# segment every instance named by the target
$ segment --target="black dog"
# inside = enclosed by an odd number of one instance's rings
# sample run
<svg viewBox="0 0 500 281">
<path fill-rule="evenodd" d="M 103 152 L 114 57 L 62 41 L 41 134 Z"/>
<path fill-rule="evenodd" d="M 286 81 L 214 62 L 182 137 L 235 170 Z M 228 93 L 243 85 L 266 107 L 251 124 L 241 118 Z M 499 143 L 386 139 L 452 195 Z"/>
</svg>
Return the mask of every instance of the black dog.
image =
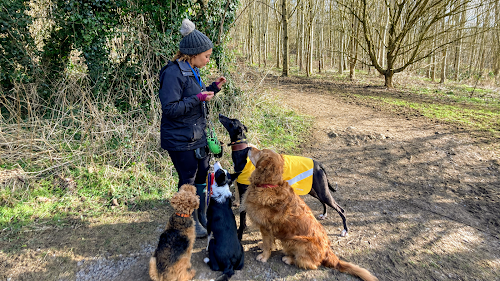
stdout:
<svg viewBox="0 0 500 281">
<path fill-rule="evenodd" d="M 241 123 L 238 119 L 231 119 L 223 115 L 219 114 L 219 120 L 228 132 L 230 137 L 231 143 L 227 145 L 232 147 L 232 157 L 235 173 L 230 175 L 232 181 L 237 180 L 247 164 L 247 156 L 250 149 L 247 142 L 245 132 L 247 132 L 247 127 Z M 336 202 L 329 191 L 336 191 L 329 182 L 324 168 L 321 163 L 313 160 L 313 172 L 312 187 L 308 194 L 318 199 L 323 205 L 323 214 L 319 216 L 319 219 L 324 219 L 327 215 L 327 205 L 336 210 L 342 219 L 344 228 L 341 233 L 341 236 L 346 236 L 348 229 L 344 212 L 344 211 Z M 242 239 L 243 232 L 246 227 L 246 212 L 242 211 L 240 214 L 240 226 L 238 230 L 238 239 Z M 248 185 L 237 182 L 237 183 L 240 200 L 247 189 Z"/>
<path fill-rule="evenodd" d="M 229 174 L 216 163 L 215 168 L 215 183 L 212 185 L 210 201 L 207 211 L 207 232 L 209 233 L 208 246 L 208 251 L 209 257 L 203 260 L 215 271 L 222 271 L 223 274 L 215 280 L 227 280 L 234 274 L 234 270 L 239 270 L 243 268 L 244 262 L 244 253 L 243 248 L 237 236 L 237 230 L 235 218 L 232 209 L 232 194 L 229 188 Z"/>
</svg>

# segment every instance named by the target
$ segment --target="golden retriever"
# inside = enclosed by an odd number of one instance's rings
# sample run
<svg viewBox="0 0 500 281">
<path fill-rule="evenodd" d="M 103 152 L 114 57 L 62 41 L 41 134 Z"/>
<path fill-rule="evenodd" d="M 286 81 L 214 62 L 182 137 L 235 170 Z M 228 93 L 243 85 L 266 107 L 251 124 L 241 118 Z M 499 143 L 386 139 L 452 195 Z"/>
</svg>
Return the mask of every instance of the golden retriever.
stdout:
<svg viewBox="0 0 500 281">
<path fill-rule="evenodd" d="M 274 239 L 280 239 L 285 256 L 281 260 L 287 264 L 292 264 L 305 269 L 315 269 L 321 265 L 357 276 L 364 280 L 379 280 L 367 270 L 353 264 L 340 260 L 333 252 L 326 232 L 322 225 L 316 220 L 311 210 L 282 177 L 283 171 L 283 157 L 270 149 L 259 150 L 253 147 L 249 153 L 249 157 L 256 169 L 251 175 L 248 189 L 243 198 L 243 206 L 251 220 L 260 230 L 263 240 L 260 246 L 263 252 L 257 256 L 257 261 L 266 262 L 270 257 Z"/>
</svg>

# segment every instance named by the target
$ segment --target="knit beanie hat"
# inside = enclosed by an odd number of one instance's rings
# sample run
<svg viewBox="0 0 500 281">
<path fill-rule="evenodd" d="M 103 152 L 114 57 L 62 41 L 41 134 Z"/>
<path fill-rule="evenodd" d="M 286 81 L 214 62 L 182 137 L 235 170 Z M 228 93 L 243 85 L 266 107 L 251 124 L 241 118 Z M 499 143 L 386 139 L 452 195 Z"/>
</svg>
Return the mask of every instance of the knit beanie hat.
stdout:
<svg viewBox="0 0 500 281">
<path fill-rule="evenodd" d="M 205 35 L 199 31 L 195 29 L 195 24 L 188 19 L 184 19 L 182 23 L 180 31 L 184 38 L 180 41 L 179 48 L 180 52 L 187 55 L 194 55 L 199 54 L 213 48 L 213 44 L 211 40 Z"/>
</svg>

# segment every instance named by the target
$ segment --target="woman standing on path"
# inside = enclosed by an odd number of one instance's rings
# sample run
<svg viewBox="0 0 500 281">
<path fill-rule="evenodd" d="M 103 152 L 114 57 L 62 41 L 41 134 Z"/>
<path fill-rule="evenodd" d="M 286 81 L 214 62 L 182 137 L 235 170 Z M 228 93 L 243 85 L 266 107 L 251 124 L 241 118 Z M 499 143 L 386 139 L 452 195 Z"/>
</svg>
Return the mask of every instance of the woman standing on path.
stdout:
<svg viewBox="0 0 500 281">
<path fill-rule="evenodd" d="M 195 29 L 194 23 L 184 18 L 180 31 L 184 37 L 180 42 L 178 52 L 169 63 L 160 70 L 160 86 L 159 95 L 162 107 L 161 132 L 161 147 L 167 151 L 179 176 L 178 188 L 184 184 L 196 185 L 197 193 L 200 197 L 200 207 L 192 213 L 195 221 L 197 239 L 207 236 L 206 225 L 206 200 L 205 196 L 206 180 L 209 168 L 209 162 L 206 131 L 207 111 L 206 102 L 210 101 L 227 80 L 222 76 L 206 88 L 200 77 L 199 69 L 205 66 L 209 61 L 212 52 L 213 44 L 207 36 Z"/>
</svg>

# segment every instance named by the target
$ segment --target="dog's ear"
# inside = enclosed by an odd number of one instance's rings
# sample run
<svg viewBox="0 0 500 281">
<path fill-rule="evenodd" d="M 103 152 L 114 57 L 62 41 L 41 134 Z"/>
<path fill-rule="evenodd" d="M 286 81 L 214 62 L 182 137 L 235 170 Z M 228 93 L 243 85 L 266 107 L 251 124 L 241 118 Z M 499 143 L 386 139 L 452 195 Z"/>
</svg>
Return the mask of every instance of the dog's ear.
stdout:
<svg viewBox="0 0 500 281">
<path fill-rule="evenodd" d="M 189 205 L 192 209 L 191 212 L 196 209 L 198 209 L 200 203 L 200 199 L 199 196 L 193 194 L 193 196 L 190 196 L 188 200 L 189 201 Z"/>
<path fill-rule="evenodd" d="M 248 152 L 248 157 L 249 159 L 256 168 L 258 166 L 258 162 L 261 157 L 261 151 L 258 149 L 254 147 L 252 147 Z"/>
<path fill-rule="evenodd" d="M 239 124 L 238 126 L 235 126 L 237 131 L 239 134 L 243 134 L 244 132 L 248 132 L 248 130 L 246 126 L 240 123 Z"/>
</svg>

